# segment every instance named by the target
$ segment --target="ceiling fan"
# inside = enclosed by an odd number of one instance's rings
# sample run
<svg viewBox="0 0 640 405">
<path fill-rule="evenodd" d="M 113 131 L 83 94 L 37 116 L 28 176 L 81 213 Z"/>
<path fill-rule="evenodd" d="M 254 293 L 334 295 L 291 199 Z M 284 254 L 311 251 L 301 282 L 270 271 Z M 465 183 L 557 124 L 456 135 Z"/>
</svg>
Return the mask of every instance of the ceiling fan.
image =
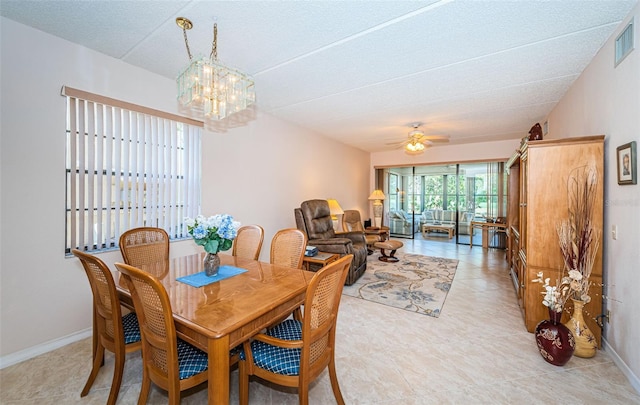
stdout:
<svg viewBox="0 0 640 405">
<path fill-rule="evenodd" d="M 449 136 L 443 135 L 426 135 L 423 131 L 419 129 L 421 123 L 415 123 L 411 125 L 413 129 L 408 134 L 408 139 L 401 142 L 388 143 L 387 145 L 393 145 L 397 148 L 404 147 L 406 154 L 418 154 L 423 153 L 424 149 L 431 146 L 436 142 L 440 143 L 440 142 L 444 143 L 449 142 Z"/>
</svg>

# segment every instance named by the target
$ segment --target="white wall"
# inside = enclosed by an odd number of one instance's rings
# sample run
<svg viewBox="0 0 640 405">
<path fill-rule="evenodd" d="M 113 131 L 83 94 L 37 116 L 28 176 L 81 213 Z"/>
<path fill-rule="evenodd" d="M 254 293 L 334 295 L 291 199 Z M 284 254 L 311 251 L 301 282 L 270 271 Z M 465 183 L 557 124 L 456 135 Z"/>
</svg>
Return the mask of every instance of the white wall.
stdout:
<svg viewBox="0 0 640 405">
<path fill-rule="evenodd" d="M 640 307 L 640 251 L 638 242 L 640 238 L 640 185 L 617 185 L 616 147 L 635 140 L 640 145 L 640 28 L 640 5 L 637 5 L 602 48 L 554 109 L 549 116 L 549 137 L 556 138 L 605 134 L 605 177 L 604 192 L 605 204 L 603 242 L 604 254 L 605 293 L 610 299 L 606 300 L 606 306 L 611 312 L 611 318 L 605 329 L 605 338 L 608 345 L 619 358 L 621 368 L 626 371 L 636 389 L 640 391 L 639 375 L 640 377 L 640 317 L 637 312 Z M 635 48 L 620 65 L 614 68 L 614 39 L 626 26 L 633 16 L 635 20 Z M 618 226 L 618 239 L 613 241 L 610 233 L 612 225 Z"/>
<path fill-rule="evenodd" d="M 177 113 L 174 81 L 161 77 L 82 47 L 3 18 L 0 21 L 1 65 L 0 174 L 1 187 L 0 204 L 0 359 L 3 366 L 37 353 L 38 349 L 87 335 L 91 322 L 91 297 L 88 282 L 77 260 L 64 256 L 65 202 L 65 100 L 59 93 L 64 85 L 170 112 Z M 346 208 L 367 209 L 369 191 L 369 154 L 346 146 L 258 112 L 257 119 L 246 126 L 222 134 L 205 132 L 203 136 L 203 214 L 230 213 L 243 223 L 260 223 L 266 230 L 262 259 L 268 259 L 271 236 L 279 229 L 295 226 L 293 211 L 304 199 L 334 197 Z M 191 240 L 171 244 L 172 256 L 196 249 Z M 118 251 L 99 255 L 108 265 L 122 259 Z"/>
</svg>

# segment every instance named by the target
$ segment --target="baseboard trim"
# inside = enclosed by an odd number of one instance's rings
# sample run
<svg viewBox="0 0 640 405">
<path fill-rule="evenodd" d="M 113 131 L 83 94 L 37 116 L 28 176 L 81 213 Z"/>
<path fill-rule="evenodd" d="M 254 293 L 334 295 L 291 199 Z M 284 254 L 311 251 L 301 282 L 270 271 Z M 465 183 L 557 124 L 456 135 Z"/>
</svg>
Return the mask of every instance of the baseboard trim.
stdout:
<svg viewBox="0 0 640 405">
<path fill-rule="evenodd" d="M 92 336 L 92 328 L 88 328 L 72 334 L 46 342 L 11 354 L 0 357 L 0 370 L 10 366 L 24 361 L 59 348 L 88 337 Z"/>
<path fill-rule="evenodd" d="M 611 356 L 614 363 L 623 373 L 628 379 L 633 388 L 640 394 L 640 380 L 627 365 L 619 356 L 613 348 L 608 344 L 607 340 L 603 338 L 602 341 L 604 350 L 608 352 Z"/>
</svg>

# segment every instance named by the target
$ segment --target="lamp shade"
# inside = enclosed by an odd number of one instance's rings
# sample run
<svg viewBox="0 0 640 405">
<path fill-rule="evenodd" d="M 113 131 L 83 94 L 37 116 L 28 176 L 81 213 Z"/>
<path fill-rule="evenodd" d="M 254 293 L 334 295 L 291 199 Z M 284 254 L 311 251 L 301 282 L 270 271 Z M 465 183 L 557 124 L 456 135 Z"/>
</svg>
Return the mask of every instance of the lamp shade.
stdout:
<svg viewBox="0 0 640 405">
<path fill-rule="evenodd" d="M 377 189 L 378 190 L 374 190 L 368 199 L 371 200 L 383 200 L 386 198 L 384 194 L 381 190 Z"/>
<path fill-rule="evenodd" d="M 337 201 L 338 200 L 332 199 L 328 199 L 327 201 L 329 205 L 330 212 L 332 216 L 340 215 L 344 214 L 344 212 Z"/>
</svg>

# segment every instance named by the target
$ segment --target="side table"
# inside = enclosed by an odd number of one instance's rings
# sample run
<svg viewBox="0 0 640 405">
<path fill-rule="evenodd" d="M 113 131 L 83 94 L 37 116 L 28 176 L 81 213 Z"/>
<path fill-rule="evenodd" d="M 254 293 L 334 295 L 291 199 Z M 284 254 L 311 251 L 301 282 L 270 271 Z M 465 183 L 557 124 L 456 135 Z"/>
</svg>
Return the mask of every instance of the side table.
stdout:
<svg viewBox="0 0 640 405">
<path fill-rule="evenodd" d="M 303 261 L 303 268 L 308 271 L 316 271 L 321 268 L 339 259 L 340 255 L 338 254 L 323 252 L 319 252 L 314 256 L 304 256 Z M 315 269 L 310 266 L 313 264 Z"/>
</svg>

